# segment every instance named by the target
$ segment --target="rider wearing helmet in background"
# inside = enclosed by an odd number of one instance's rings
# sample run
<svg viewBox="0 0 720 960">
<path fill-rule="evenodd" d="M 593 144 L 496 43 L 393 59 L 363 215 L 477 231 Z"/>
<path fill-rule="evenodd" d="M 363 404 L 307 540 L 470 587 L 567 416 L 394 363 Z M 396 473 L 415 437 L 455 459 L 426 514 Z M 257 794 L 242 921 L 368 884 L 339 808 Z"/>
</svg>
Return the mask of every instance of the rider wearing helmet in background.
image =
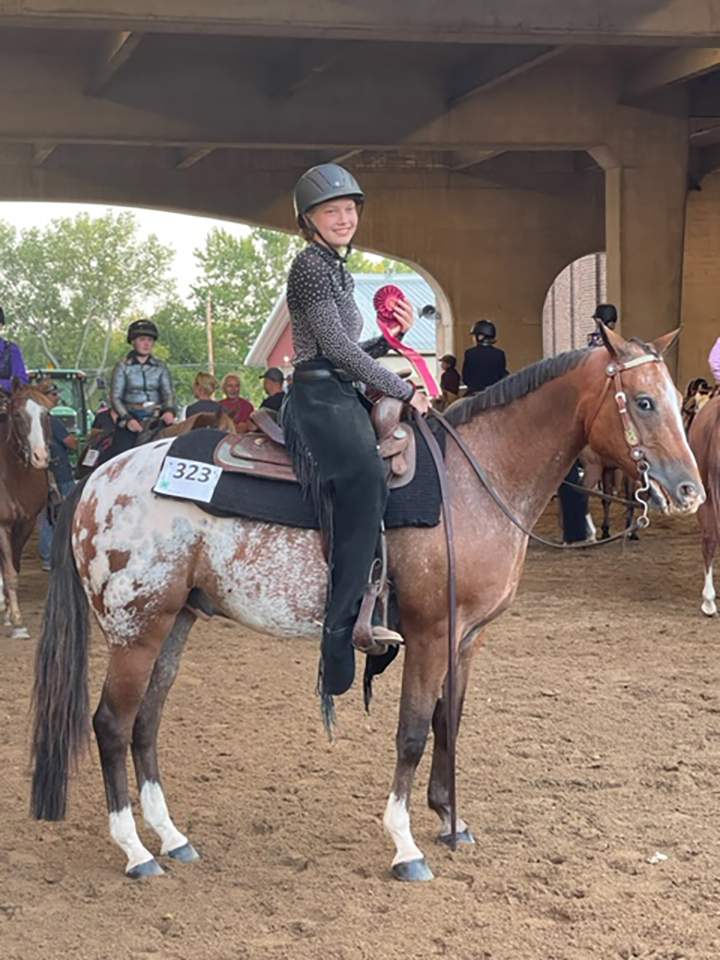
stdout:
<svg viewBox="0 0 720 960">
<path fill-rule="evenodd" d="M 160 416 L 164 424 L 169 425 L 175 420 L 175 407 L 170 373 L 166 364 L 152 355 L 155 342 L 160 335 L 154 322 L 147 320 L 136 320 L 129 325 L 126 339 L 132 348 L 125 359 L 115 365 L 112 375 L 110 393 L 110 402 L 118 417 L 118 424 L 111 451 L 112 457 L 133 447 L 137 438 L 149 421 Z"/>
<path fill-rule="evenodd" d="M 618 321 L 618 313 L 616 308 L 612 303 L 598 304 L 594 313 L 592 319 L 599 320 L 610 329 L 614 329 Z M 588 347 L 592 347 L 603 346 L 604 344 L 600 331 L 596 329 L 588 335 Z"/>
<path fill-rule="evenodd" d="M 332 529 L 329 598 L 325 614 L 322 643 L 322 693 L 339 695 L 349 688 L 354 678 L 352 634 L 375 553 L 388 493 L 367 401 L 354 384 L 367 384 L 386 395 L 404 400 L 424 414 L 428 409 L 428 398 L 375 360 L 389 350 L 382 335 L 359 344 L 363 321 L 353 296 L 354 281 L 346 266 L 365 197 L 353 174 L 335 164 L 323 164 L 306 171 L 295 186 L 294 199 L 295 218 L 308 246 L 293 261 L 288 280 L 287 297 L 295 355 L 293 383 L 282 411 L 288 444 L 300 476 L 307 480 L 309 472 L 325 496 L 331 496 Z M 409 330 L 413 322 L 412 306 L 406 301 L 398 304 L 394 315 L 401 334 Z M 373 639 L 378 645 L 402 642 L 397 632 L 373 624 Z"/>
<path fill-rule="evenodd" d="M 505 352 L 494 346 L 496 339 L 496 329 L 494 324 L 486 319 L 481 319 L 475 323 L 470 331 L 476 342 L 476 346 L 468 349 L 465 353 L 462 372 L 462 378 L 467 387 L 467 394 L 471 395 L 479 392 L 501 380 L 508 375 Z"/>
</svg>

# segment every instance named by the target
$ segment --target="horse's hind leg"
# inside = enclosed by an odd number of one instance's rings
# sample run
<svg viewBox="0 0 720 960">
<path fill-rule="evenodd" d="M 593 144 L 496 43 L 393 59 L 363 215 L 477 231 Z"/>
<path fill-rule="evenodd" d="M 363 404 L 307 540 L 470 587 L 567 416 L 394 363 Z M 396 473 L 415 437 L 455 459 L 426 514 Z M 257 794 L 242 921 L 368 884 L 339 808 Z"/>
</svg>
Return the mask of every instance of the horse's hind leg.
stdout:
<svg viewBox="0 0 720 960">
<path fill-rule="evenodd" d="M 159 874 L 163 872 L 153 856 L 140 842 L 131 809 L 126 765 L 127 753 L 137 713 L 144 698 L 159 650 L 172 625 L 174 618 L 162 617 L 162 624 L 155 624 L 152 634 L 132 644 L 111 646 L 108 670 L 99 705 L 93 719 L 93 724 L 99 749 L 108 806 L 111 836 L 127 856 L 126 874 L 134 878 Z"/>
<path fill-rule="evenodd" d="M 708 617 L 717 615 L 717 607 L 715 601 L 716 595 L 713 577 L 713 561 L 717 546 L 718 531 L 714 504 L 705 502 L 698 510 L 698 518 L 700 523 L 702 536 L 702 551 L 705 576 L 703 589 L 701 610 Z"/>
<path fill-rule="evenodd" d="M 603 470 L 601 483 L 602 491 L 605 495 L 612 495 L 614 491 L 614 486 L 615 468 L 608 468 Z M 603 498 L 602 505 L 602 511 L 603 515 L 601 533 L 601 539 L 605 540 L 610 538 L 610 501 Z"/>
<path fill-rule="evenodd" d="M 198 855 L 185 836 L 176 829 L 169 815 L 161 783 L 157 752 L 157 739 L 164 703 L 176 677 L 185 644 L 196 617 L 187 610 L 182 610 L 178 615 L 171 631 L 163 645 L 154 667 L 148 688 L 135 720 L 132 737 L 132 753 L 145 823 L 158 834 L 162 842 L 161 853 L 183 862 L 191 862 L 198 859 Z"/>
<path fill-rule="evenodd" d="M 428 806 L 440 816 L 441 823 L 440 842 L 450 843 L 451 827 L 451 814 L 449 788 L 448 746 L 447 733 L 447 697 L 445 689 L 443 695 L 437 702 L 432 719 L 432 726 L 434 739 L 432 764 L 428 788 Z M 458 735 L 472 659 L 481 642 L 479 636 L 472 640 L 470 645 L 462 649 L 458 661 L 456 693 L 455 728 L 455 737 Z M 456 833 L 458 843 L 473 844 L 475 839 L 464 820 L 457 816 Z"/>
<path fill-rule="evenodd" d="M 411 832 L 409 806 L 415 771 L 424 751 L 435 706 L 440 696 L 447 667 L 447 654 L 442 635 L 416 639 L 410 629 L 407 635 L 414 638 L 406 647 L 399 721 L 396 739 L 397 758 L 394 779 L 384 816 L 384 826 L 395 843 L 396 851 L 392 866 L 393 875 L 400 880 L 415 881 L 432 879 L 433 875 L 422 853 L 415 843 Z"/>
</svg>

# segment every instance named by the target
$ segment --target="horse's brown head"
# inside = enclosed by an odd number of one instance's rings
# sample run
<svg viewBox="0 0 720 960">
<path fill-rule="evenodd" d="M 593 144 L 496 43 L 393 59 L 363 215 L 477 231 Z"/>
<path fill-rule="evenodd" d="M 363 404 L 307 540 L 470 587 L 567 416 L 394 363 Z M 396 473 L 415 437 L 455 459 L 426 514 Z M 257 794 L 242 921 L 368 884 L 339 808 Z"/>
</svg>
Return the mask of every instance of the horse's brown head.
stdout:
<svg viewBox="0 0 720 960">
<path fill-rule="evenodd" d="M 616 463 L 635 479 L 641 477 L 647 464 L 647 473 L 653 502 L 664 512 L 694 512 L 706 498 L 694 458 L 687 443 L 681 419 L 678 393 L 663 360 L 664 355 L 679 336 L 678 329 L 648 344 L 636 339 L 629 340 L 599 324 L 605 348 L 594 350 L 585 369 L 597 370 L 604 380 L 600 399 L 597 398 L 597 378 L 587 377 L 586 425 L 590 445 L 601 455 Z"/>
<path fill-rule="evenodd" d="M 53 399 L 44 393 L 32 387 L 22 384 L 15 378 L 8 406 L 9 440 L 22 460 L 36 469 L 48 469 L 50 461 L 50 428 L 49 411 L 53 405 Z"/>
</svg>

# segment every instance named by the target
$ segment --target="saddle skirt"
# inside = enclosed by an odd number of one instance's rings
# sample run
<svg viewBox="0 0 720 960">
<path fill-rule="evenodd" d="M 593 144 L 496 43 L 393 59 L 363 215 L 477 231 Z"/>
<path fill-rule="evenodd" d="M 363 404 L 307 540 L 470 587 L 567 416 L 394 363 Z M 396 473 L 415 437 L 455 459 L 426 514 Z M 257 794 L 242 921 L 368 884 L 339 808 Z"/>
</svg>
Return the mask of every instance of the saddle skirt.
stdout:
<svg viewBox="0 0 720 960">
<path fill-rule="evenodd" d="M 297 477 L 284 444 L 284 435 L 281 427 L 270 413 L 261 409 L 251 413 L 251 419 L 258 429 L 245 434 L 225 436 L 215 447 L 213 462 L 225 471 L 246 474 L 254 477 L 298 483 Z M 377 449 L 386 466 L 388 485 L 390 489 L 398 489 L 410 483 L 415 475 L 417 456 L 415 433 L 408 424 L 401 421 L 404 406 L 402 401 L 384 397 L 372 409 L 371 418 L 378 442 Z"/>
</svg>

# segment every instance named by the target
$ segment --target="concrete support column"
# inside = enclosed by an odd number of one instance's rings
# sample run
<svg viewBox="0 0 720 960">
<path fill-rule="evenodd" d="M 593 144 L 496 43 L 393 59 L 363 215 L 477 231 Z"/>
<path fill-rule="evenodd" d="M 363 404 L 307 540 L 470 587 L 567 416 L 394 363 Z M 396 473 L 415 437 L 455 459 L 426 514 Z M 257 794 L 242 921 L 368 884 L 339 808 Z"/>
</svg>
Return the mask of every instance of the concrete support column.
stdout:
<svg viewBox="0 0 720 960">
<path fill-rule="evenodd" d="M 606 166 L 606 209 L 605 213 L 608 299 L 618 306 L 623 334 L 649 340 L 679 325 L 683 265 L 688 152 L 684 128 L 682 137 L 669 138 L 646 163 L 617 163 Z"/>
</svg>

